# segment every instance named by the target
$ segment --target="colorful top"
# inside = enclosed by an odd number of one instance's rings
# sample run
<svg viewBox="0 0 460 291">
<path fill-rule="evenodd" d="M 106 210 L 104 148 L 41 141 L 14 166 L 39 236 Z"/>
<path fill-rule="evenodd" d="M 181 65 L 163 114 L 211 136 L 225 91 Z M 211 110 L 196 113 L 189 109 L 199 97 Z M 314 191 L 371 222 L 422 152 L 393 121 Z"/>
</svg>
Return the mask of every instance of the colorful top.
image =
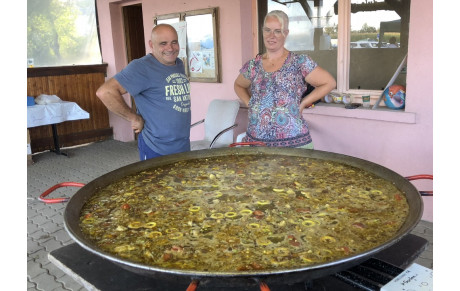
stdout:
<svg viewBox="0 0 460 291">
<path fill-rule="evenodd" d="M 250 89 L 251 93 L 248 115 L 249 121 L 246 136 L 242 141 L 246 142 L 263 141 L 267 146 L 274 147 L 299 147 L 311 143 L 312 141 L 306 120 L 303 117 L 299 110 L 302 95 L 307 89 L 306 76 L 317 67 L 317 63 L 312 60 L 309 56 L 289 52 L 289 53 L 283 65 L 278 71 L 272 72 L 266 72 L 263 68 L 261 55 L 256 56 L 256 58 L 247 62 L 240 70 L 240 73 L 247 79 L 251 81 Z"/>
</svg>

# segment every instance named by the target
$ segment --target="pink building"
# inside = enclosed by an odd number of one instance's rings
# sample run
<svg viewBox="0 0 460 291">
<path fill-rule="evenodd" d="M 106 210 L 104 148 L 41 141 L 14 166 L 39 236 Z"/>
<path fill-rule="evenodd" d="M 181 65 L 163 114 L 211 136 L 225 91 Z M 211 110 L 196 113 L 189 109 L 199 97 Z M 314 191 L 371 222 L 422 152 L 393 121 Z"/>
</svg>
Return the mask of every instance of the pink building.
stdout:
<svg viewBox="0 0 460 291">
<path fill-rule="evenodd" d="M 429 0 L 411 1 L 407 73 L 407 103 L 404 111 L 343 110 L 343 108 L 320 106 L 304 111 L 304 116 L 309 122 L 316 149 L 349 155 L 378 163 L 404 176 L 433 173 L 433 37 L 433 1 Z M 191 83 L 192 122 L 204 118 L 209 102 L 213 99 L 237 99 L 233 89 L 233 83 L 239 72 L 240 67 L 257 53 L 257 0 L 171 0 L 167 1 L 151 0 L 128 1 L 112 0 L 97 0 L 103 59 L 108 65 L 108 77 L 111 77 L 127 65 L 123 26 L 122 6 L 142 4 L 144 39 L 149 40 L 154 18 L 159 15 L 215 7 L 219 7 L 219 16 L 222 83 Z M 110 117 L 115 139 L 129 142 L 135 138 L 129 124 L 111 113 Z M 432 197 L 424 198 L 425 207 L 422 219 L 433 222 L 433 208 Z M 238 120 L 238 133 L 244 131 L 247 121 L 246 110 L 241 108 Z M 414 185 L 420 190 L 431 190 L 433 186 L 431 181 L 414 181 Z M 204 134 L 202 126 L 192 129 L 192 140 L 200 139 Z M 145 51 L 149 51 L 147 41 Z"/>
</svg>

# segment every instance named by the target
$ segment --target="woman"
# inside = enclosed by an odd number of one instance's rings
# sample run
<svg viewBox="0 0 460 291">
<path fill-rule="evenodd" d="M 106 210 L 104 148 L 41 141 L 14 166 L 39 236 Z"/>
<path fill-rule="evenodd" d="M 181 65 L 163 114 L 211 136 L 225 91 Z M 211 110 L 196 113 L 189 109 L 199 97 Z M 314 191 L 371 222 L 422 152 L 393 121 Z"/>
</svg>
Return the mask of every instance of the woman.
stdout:
<svg viewBox="0 0 460 291">
<path fill-rule="evenodd" d="M 296 147 L 313 149 L 313 145 L 306 120 L 302 117 L 302 111 L 334 89 L 336 85 L 334 78 L 326 71 L 320 67 L 307 55 L 299 55 L 285 49 L 284 44 L 289 32 L 288 26 L 289 22 L 288 17 L 284 12 L 277 10 L 268 13 L 264 19 L 263 36 L 266 52 L 249 61 L 240 69 L 240 73 L 234 84 L 234 88 L 237 95 L 249 108 L 249 123 L 244 142 L 263 141 L 267 146 L 278 147 Z M 302 99 L 302 95 L 307 89 L 307 83 L 316 88 Z"/>
</svg>

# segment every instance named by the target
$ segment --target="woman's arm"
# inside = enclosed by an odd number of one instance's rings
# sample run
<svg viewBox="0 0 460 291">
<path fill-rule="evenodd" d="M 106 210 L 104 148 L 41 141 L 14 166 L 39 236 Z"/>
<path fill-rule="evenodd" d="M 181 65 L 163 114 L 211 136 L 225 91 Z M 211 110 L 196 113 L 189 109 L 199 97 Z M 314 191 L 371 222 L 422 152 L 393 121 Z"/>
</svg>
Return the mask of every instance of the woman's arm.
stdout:
<svg viewBox="0 0 460 291">
<path fill-rule="evenodd" d="M 244 78 L 242 74 L 239 74 L 234 83 L 234 90 L 237 95 L 244 103 L 247 107 L 249 105 L 249 101 L 251 97 L 248 90 L 251 84 L 251 81 L 245 78 Z"/>
<path fill-rule="evenodd" d="M 300 105 L 300 113 L 305 108 L 309 106 L 326 95 L 333 90 L 336 86 L 336 81 L 329 72 L 318 66 L 310 73 L 306 76 L 305 81 L 315 87 L 315 89 L 303 99 Z"/>
</svg>

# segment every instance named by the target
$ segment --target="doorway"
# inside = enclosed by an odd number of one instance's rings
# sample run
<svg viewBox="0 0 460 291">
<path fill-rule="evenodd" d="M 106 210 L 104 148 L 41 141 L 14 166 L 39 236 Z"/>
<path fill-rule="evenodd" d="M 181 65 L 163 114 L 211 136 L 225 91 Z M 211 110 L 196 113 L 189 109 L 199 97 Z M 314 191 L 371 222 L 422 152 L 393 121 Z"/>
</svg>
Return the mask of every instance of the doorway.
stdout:
<svg viewBox="0 0 460 291">
<path fill-rule="evenodd" d="M 127 6 L 122 7 L 124 28 L 127 53 L 127 57 L 128 63 L 135 59 L 142 57 L 146 55 L 144 34 L 143 17 L 142 8 L 141 4 L 137 4 L 133 5 Z"/>
<path fill-rule="evenodd" d="M 140 58 L 146 55 L 145 44 L 144 31 L 143 20 L 142 5 L 140 4 L 131 5 L 122 7 L 123 18 L 124 28 L 124 33 L 126 45 L 127 63 L 130 63 L 132 60 Z M 135 100 L 131 95 L 131 105 L 134 110 L 136 110 Z M 135 133 L 135 139 L 137 140 L 138 135 L 139 134 Z"/>
</svg>

